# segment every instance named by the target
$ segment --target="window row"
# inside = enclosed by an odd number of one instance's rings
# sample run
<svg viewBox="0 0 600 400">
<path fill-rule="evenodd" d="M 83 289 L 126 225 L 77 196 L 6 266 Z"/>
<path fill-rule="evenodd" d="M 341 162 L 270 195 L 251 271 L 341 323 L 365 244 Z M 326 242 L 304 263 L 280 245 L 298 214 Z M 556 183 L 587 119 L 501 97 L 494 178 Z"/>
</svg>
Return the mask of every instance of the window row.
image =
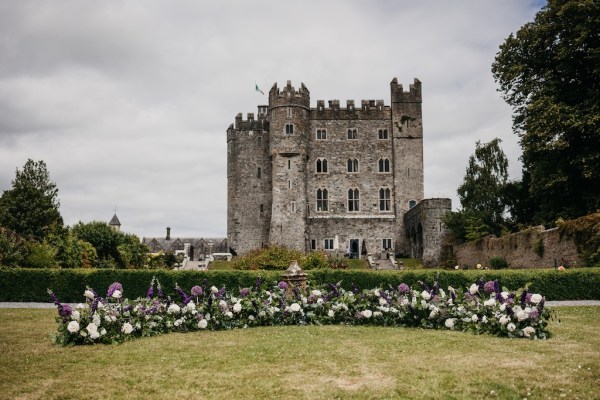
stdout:
<svg viewBox="0 0 600 400">
<path fill-rule="evenodd" d="M 327 130 L 322 128 L 318 128 L 320 129 L 316 129 L 316 140 L 327 140 Z M 347 139 L 352 140 L 358 139 L 358 133 L 357 129 L 347 129 Z M 378 129 L 378 139 L 384 140 L 389 139 L 388 130 L 386 129 Z"/>
<path fill-rule="evenodd" d="M 324 238 L 322 244 L 324 250 L 339 250 L 339 244 L 337 249 L 335 247 L 335 242 L 334 238 Z M 391 238 L 382 238 L 380 244 L 381 242 L 381 250 L 386 251 L 393 250 L 392 243 L 393 243 Z M 317 250 L 317 239 L 311 239 L 311 250 Z M 349 245 L 345 247 L 349 249 L 352 247 Z"/>
<path fill-rule="evenodd" d="M 350 212 L 355 212 L 360 211 L 360 191 L 355 188 L 350 188 L 347 193 L 347 210 Z M 316 210 L 319 212 L 325 212 L 329 211 L 329 194 L 328 190 L 319 188 L 316 192 Z M 379 211 L 391 211 L 391 190 L 388 188 L 379 188 Z"/>
<path fill-rule="evenodd" d="M 316 173 L 328 173 L 328 162 L 326 158 L 318 158 L 316 161 Z M 383 173 L 389 173 L 391 169 L 390 166 L 390 160 L 386 158 L 384 159 L 378 159 L 378 172 Z M 352 173 L 359 173 L 359 161 L 356 159 L 347 159 L 347 172 Z"/>
</svg>

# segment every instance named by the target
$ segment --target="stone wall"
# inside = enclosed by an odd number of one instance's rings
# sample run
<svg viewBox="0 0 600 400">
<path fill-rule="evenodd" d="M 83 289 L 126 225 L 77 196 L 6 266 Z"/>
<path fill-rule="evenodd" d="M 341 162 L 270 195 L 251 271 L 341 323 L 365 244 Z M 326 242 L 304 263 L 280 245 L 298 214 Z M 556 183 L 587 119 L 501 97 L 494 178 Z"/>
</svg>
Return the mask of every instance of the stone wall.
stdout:
<svg viewBox="0 0 600 400">
<path fill-rule="evenodd" d="M 507 261 L 510 268 L 518 269 L 529 268 L 553 268 L 565 263 L 575 266 L 581 264 L 581 260 L 577 252 L 577 248 L 573 240 L 565 236 L 561 237 L 558 228 L 546 230 L 542 226 L 500 237 L 490 236 L 478 241 L 470 242 L 453 248 L 458 265 L 473 268 L 480 262 L 483 266 L 489 266 L 489 258 L 494 257 L 501 257 Z"/>
</svg>

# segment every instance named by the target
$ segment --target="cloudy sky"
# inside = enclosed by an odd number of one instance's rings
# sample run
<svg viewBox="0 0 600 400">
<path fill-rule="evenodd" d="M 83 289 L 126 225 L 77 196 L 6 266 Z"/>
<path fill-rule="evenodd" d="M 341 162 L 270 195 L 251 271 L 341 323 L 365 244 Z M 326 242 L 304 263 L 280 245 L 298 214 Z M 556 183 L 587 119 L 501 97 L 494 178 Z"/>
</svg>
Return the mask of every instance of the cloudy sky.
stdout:
<svg viewBox="0 0 600 400">
<path fill-rule="evenodd" d="M 507 36 L 532 19 L 546 2 L 530 0 L 314 1 L 201 1 L 197 0 L 67 1 L 0 0 L 0 192 L 10 188 L 16 168 L 22 168 L 28 158 L 45 161 L 59 189 L 61 212 L 67 224 L 111 219 L 115 205 L 124 231 L 143 236 L 162 236 L 169 225 L 174 236 L 224 237 L 226 233 L 226 130 L 237 113 L 256 112 L 256 106 L 268 100 L 254 90 L 255 81 L 265 93 L 276 81 L 281 87 L 288 79 L 297 87 L 303 81 L 311 93 L 311 106 L 316 107 L 316 100 L 381 99 L 390 104 L 389 82 L 395 77 L 407 88 L 416 76 L 423 82 L 425 197 L 450 197 L 457 208 L 456 193 L 477 140 L 485 142 L 499 136 L 510 161 L 510 178 L 520 178 L 518 138 L 511 132 L 511 109 L 500 97 L 490 71 L 497 49 Z"/>
</svg>

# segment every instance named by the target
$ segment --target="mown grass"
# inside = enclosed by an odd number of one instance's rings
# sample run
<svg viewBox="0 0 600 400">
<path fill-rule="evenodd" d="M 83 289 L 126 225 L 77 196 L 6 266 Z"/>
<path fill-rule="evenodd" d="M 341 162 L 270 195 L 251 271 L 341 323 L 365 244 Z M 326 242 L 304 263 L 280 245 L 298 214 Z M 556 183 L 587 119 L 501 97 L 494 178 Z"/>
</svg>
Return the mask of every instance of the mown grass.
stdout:
<svg viewBox="0 0 600 400">
<path fill-rule="evenodd" d="M 553 323 L 550 328 L 554 335 L 549 341 L 512 340 L 487 336 L 475 336 L 459 332 L 377 327 L 316 326 L 300 327 L 271 327 L 229 331 L 176 334 L 140 339 L 114 346 L 102 345 L 61 348 L 50 343 L 49 334 L 55 329 L 54 310 L 26 309 L 0 309 L 0 398 L 61 398 L 119 398 L 136 399 L 159 398 L 201 398 L 354 399 L 387 398 L 463 399 L 496 398 L 501 399 L 600 398 L 600 307 L 566 307 L 557 310 L 562 324 Z"/>
</svg>

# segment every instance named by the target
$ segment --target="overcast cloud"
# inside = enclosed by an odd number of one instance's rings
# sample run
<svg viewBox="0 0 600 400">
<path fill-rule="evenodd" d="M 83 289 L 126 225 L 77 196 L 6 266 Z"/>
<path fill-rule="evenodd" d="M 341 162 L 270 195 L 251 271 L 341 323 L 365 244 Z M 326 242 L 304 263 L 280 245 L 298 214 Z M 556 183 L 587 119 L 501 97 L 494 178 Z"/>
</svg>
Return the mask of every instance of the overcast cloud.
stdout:
<svg viewBox="0 0 600 400">
<path fill-rule="evenodd" d="M 529 0 L 317 1 L 69 1 L 0 0 L 0 192 L 10 188 L 16 168 L 22 168 L 27 159 L 44 160 L 59 189 L 61 212 L 67 224 L 111 219 L 116 204 L 123 230 L 141 236 L 163 236 L 166 226 L 172 227 L 173 236 L 224 237 L 226 233 L 226 130 L 238 112 L 253 112 L 268 99 L 254 91 L 255 81 L 265 93 L 276 81 L 281 88 L 289 78 L 296 88 L 303 81 L 311 93 L 311 106 L 315 108 L 317 100 L 382 99 L 390 105 L 390 81 L 396 76 L 406 89 L 416 76 L 423 82 L 425 197 L 451 197 L 455 209 L 458 205 L 456 193 L 477 140 L 485 142 L 500 136 L 509 159 L 511 180 L 520 178 L 518 138 L 511 132 L 511 109 L 502 100 L 490 72 L 497 49 L 507 36 L 532 19 L 546 2 Z"/>
</svg>

